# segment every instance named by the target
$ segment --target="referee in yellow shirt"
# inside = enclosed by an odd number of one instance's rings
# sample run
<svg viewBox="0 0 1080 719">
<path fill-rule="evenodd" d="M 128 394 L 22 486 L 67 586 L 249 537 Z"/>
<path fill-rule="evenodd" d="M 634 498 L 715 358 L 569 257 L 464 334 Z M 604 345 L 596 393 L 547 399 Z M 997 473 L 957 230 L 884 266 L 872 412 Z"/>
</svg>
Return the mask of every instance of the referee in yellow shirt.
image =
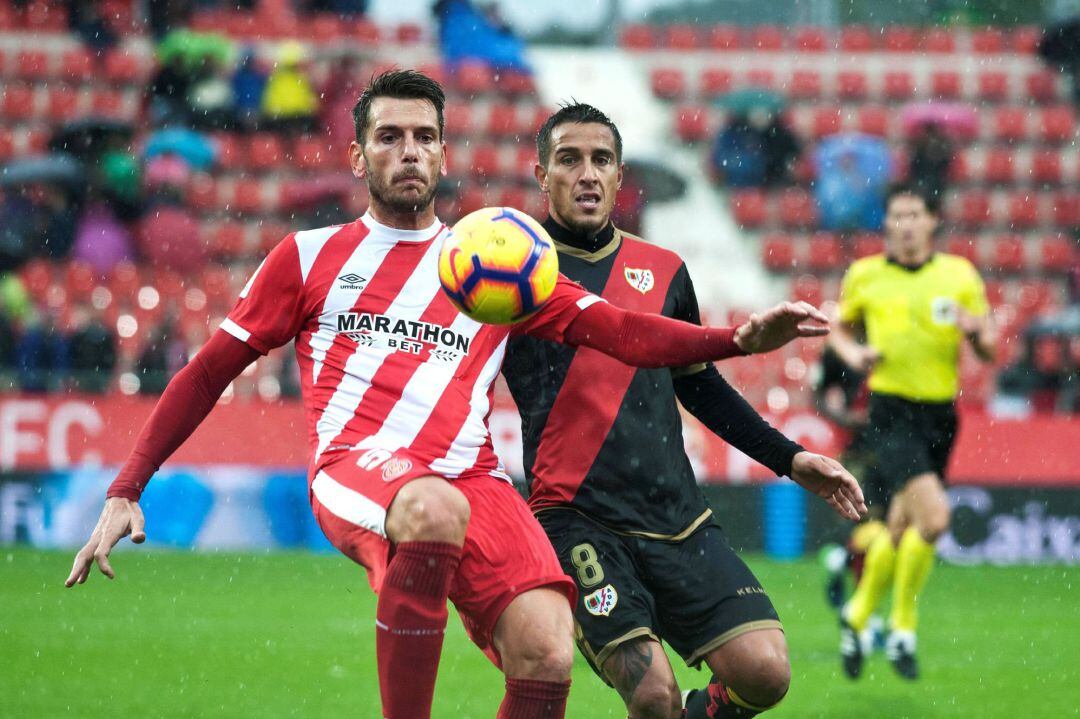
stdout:
<svg viewBox="0 0 1080 719">
<path fill-rule="evenodd" d="M 862 258 L 850 266 L 841 285 L 840 321 L 831 336 L 831 345 L 847 365 L 870 376 L 868 444 L 876 450 L 876 461 L 870 472 L 886 494 L 888 532 L 881 533 L 868 549 L 863 576 L 841 613 L 841 653 L 844 670 L 851 679 L 859 676 L 867 647 L 864 631 L 870 617 L 892 581 L 893 599 L 885 652 L 900 676 L 917 679 L 915 601 L 931 570 L 936 539 L 949 528 L 950 512 L 943 477 L 957 429 L 958 364 L 962 345 L 967 341 L 981 360 L 992 361 L 996 342 L 983 283 L 975 267 L 965 258 L 934 251 L 934 234 L 938 225 L 937 204 L 916 186 L 896 185 L 886 195 L 886 254 Z"/>
</svg>

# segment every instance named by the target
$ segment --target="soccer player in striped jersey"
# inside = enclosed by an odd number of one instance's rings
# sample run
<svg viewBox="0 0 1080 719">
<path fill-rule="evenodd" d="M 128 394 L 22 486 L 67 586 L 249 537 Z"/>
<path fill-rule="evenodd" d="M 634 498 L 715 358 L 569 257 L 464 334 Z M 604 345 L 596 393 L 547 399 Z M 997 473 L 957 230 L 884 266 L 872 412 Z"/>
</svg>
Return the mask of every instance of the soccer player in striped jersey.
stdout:
<svg viewBox="0 0 1080 719">
<path fill-rule="evenodd" d="M 779 475 L 786 475 L 827 500 L 843 517 L 858 519 L 843 496 L 856 497 L 859 511 L 866 511 L 856 481 L 834 460 L 805 451 L 766 423 L 709 363 L 688 363 L 675 368 L 636 368 L 591 348 L 560 345 L 539 336 L 512 336 L 503 370 L 522 416 L 525 469 L 532 489 L 529 502 L 580 592 L 575 611 L 578 645 L 597 673 L 621 694 L 631 719 L 678 719 L 684 710 L 683 699 L 660 641 L 665 641 L 691 666 L 707 665 L 715 675 L 706 690 L 691 691 L 685 700 L 686 718 L 750 717 L 778 703 L 787 691 L 790 671 L 781 623 L 763 587 L 730 547 L 698 485 L 684 448 L 677 401 L 720 436 Z M 627 310 L 657 313 L 698 325 L 698 304 L 687 269 L 679 255 L 621 231 L 609 220 L 622 175 L 622 141 L 617 127 L 604 113 L 586 104 L 571 104 L 550 116 L 538 135 L 537 181 L 549 200 L 550 215 L 544 223 L 558 248 L 561 272 L 613 305 Z"/>
<path fill-rule="evenodd" d="M 295 339 L 310 442 L 310 498 L 315 517 L 335 548 L 365 567 L 379 598 L 376 611 L 376 650 L 383 718 L 424 719 L 430 716 L 449 599 L 457 609 L 471 638 L 506 674 L 506 693 L 498 715 L 504 719 L 558 718 L 564 716 L 573 653 L 570 605 L 576 594 L 539 525 L 512 486 L 493 450 L 487 423 L 494 382 L 510 335 L 526 333 L 554 341 L 605 349 L 629 363 L 682 365 L 741 354 L 733 329 L 702 328 L 656 316 L 621 311 L 562 277 L 543 309 L 514 327 L 482 325 L 457 312 L 438 285 L 437 257 L 448 230 L 435 216 L 433 200 L 439 179 L 446 172 L 442 89 L 434 80 L 411 70 L 394 70 L 374 78 L 355 106 L 356 140 L 348 150 L 353 174 L 367 183 L 371 202 L 367 214 L 348 224 L 292 233 L 274 248 L 243 289 L 234 310 L 189 365 L 170 382 L 108 494 L 98 525 L 76 558 L 66 585 L 85 582 L 94 562 L 111 578 L 108 553 L 128 533 L 137 544 L 146 538 L 138 498 L 154 472 L 200 423 L 229 383 L 262 354 Z M 812 313 L 788 311 L 742 332 L 741 343 L 766 351 L 798 336 L 823 334 Z"/>
</svg>

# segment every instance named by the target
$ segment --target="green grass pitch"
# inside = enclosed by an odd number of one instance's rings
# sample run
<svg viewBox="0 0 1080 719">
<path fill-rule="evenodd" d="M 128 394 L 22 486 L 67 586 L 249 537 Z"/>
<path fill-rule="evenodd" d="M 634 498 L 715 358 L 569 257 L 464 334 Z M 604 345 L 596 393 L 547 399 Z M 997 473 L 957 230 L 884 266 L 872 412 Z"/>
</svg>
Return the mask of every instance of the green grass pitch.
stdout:
<svg viewBox="0 0 1080 719">
<path fill-rule="evenodd" d="M 190 553 L 139 550 L 114 554 L 115 582 L 95 573 L 87 585 L 66 591 L 62 585 L 74 554 L 0 548 L 0 717 L 379 717 L 373 647 L 374 598 L 361 572 L 340 556 L 281 553 L 259 554 Z M 782 564 L 751 556 L 750 562 L 777 605 L 787 629 L 793 667 L 792 692 L 770 717 L 966 717 L 995 718 L 1077 716 L 1080 711 L 1080 620 L 1077 567 L 936 567 L 922 603 L 922 681 L 910 685 L 895 677 L 882 656 L 872 657 L 860 682 L 850 683 L 839 672 L 835 623 L 823 602 L 820 569 L 810 560 Z M 467 640 L 453 615 L 437 684 L 435 719 L 491 719 L 501 698 L 501 676 Z M 570 718 L 625 718 L 618 696 L 598 681 L 579 658 L 567 712 Z M 677 673 L 684 688 L 703 684 L 707 675 L 679 667 Z"/>
</svg>

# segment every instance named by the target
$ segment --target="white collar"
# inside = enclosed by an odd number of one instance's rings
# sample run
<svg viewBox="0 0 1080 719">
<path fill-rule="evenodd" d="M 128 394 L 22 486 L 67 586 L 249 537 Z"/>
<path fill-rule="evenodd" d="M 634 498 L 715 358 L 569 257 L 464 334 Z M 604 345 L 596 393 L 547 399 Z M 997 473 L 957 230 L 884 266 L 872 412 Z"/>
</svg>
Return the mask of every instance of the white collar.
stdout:
<svg viewBox="0 0 1080 719">
<path fill-rule="evenodd" d="M 424 242 L 434 238 L 442 225 L 441 221 L 436 217 L 434 221 L 429 227 L 418 230 L 409 230 L 394 228 L 376 221 L 368 210 L 360 219 L 371 231 L 377 232 L 382 236 L 394 241 L 415 242 Z"/>
</svg>

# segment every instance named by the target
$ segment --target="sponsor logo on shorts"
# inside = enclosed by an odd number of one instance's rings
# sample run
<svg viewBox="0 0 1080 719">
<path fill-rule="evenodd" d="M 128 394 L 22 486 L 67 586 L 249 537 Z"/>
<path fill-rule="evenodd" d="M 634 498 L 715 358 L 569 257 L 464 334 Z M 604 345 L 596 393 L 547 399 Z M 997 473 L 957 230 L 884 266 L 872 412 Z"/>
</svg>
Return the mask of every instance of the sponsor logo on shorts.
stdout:
<svg viewBox="0 0 1080 719">
<path fill-rule="evenodd" d="M 386 461 L 382 466 L 382 476 L 383 480 L 388 482 L 399 478 L 409 471 L 413 466 L 411 460 L 398 458 L 395 457 Z"/>
<path fill-rule="evenodd" d="M 607 585 L 586 596 L 584 601 L 586 610 L 591 614 L 595 616 L 608 616 L 615 607 L 618 601 L 618 593 L 611 584 Z"/>
<path fill-rule="evenodd" d="M 736 596 L 743 596 L 755 594 L 765 595 L 767 594 L 763 588 L 759 586 L 748 586 L 740 588 L 736 591 Z"/>
<path fill-rule="evenodd" d="M 624 267 L 624 277 L 633 289 L 645 294 L 654 287 L 654 276 L 650 269 L 643 269 Z"/>
</svg>

